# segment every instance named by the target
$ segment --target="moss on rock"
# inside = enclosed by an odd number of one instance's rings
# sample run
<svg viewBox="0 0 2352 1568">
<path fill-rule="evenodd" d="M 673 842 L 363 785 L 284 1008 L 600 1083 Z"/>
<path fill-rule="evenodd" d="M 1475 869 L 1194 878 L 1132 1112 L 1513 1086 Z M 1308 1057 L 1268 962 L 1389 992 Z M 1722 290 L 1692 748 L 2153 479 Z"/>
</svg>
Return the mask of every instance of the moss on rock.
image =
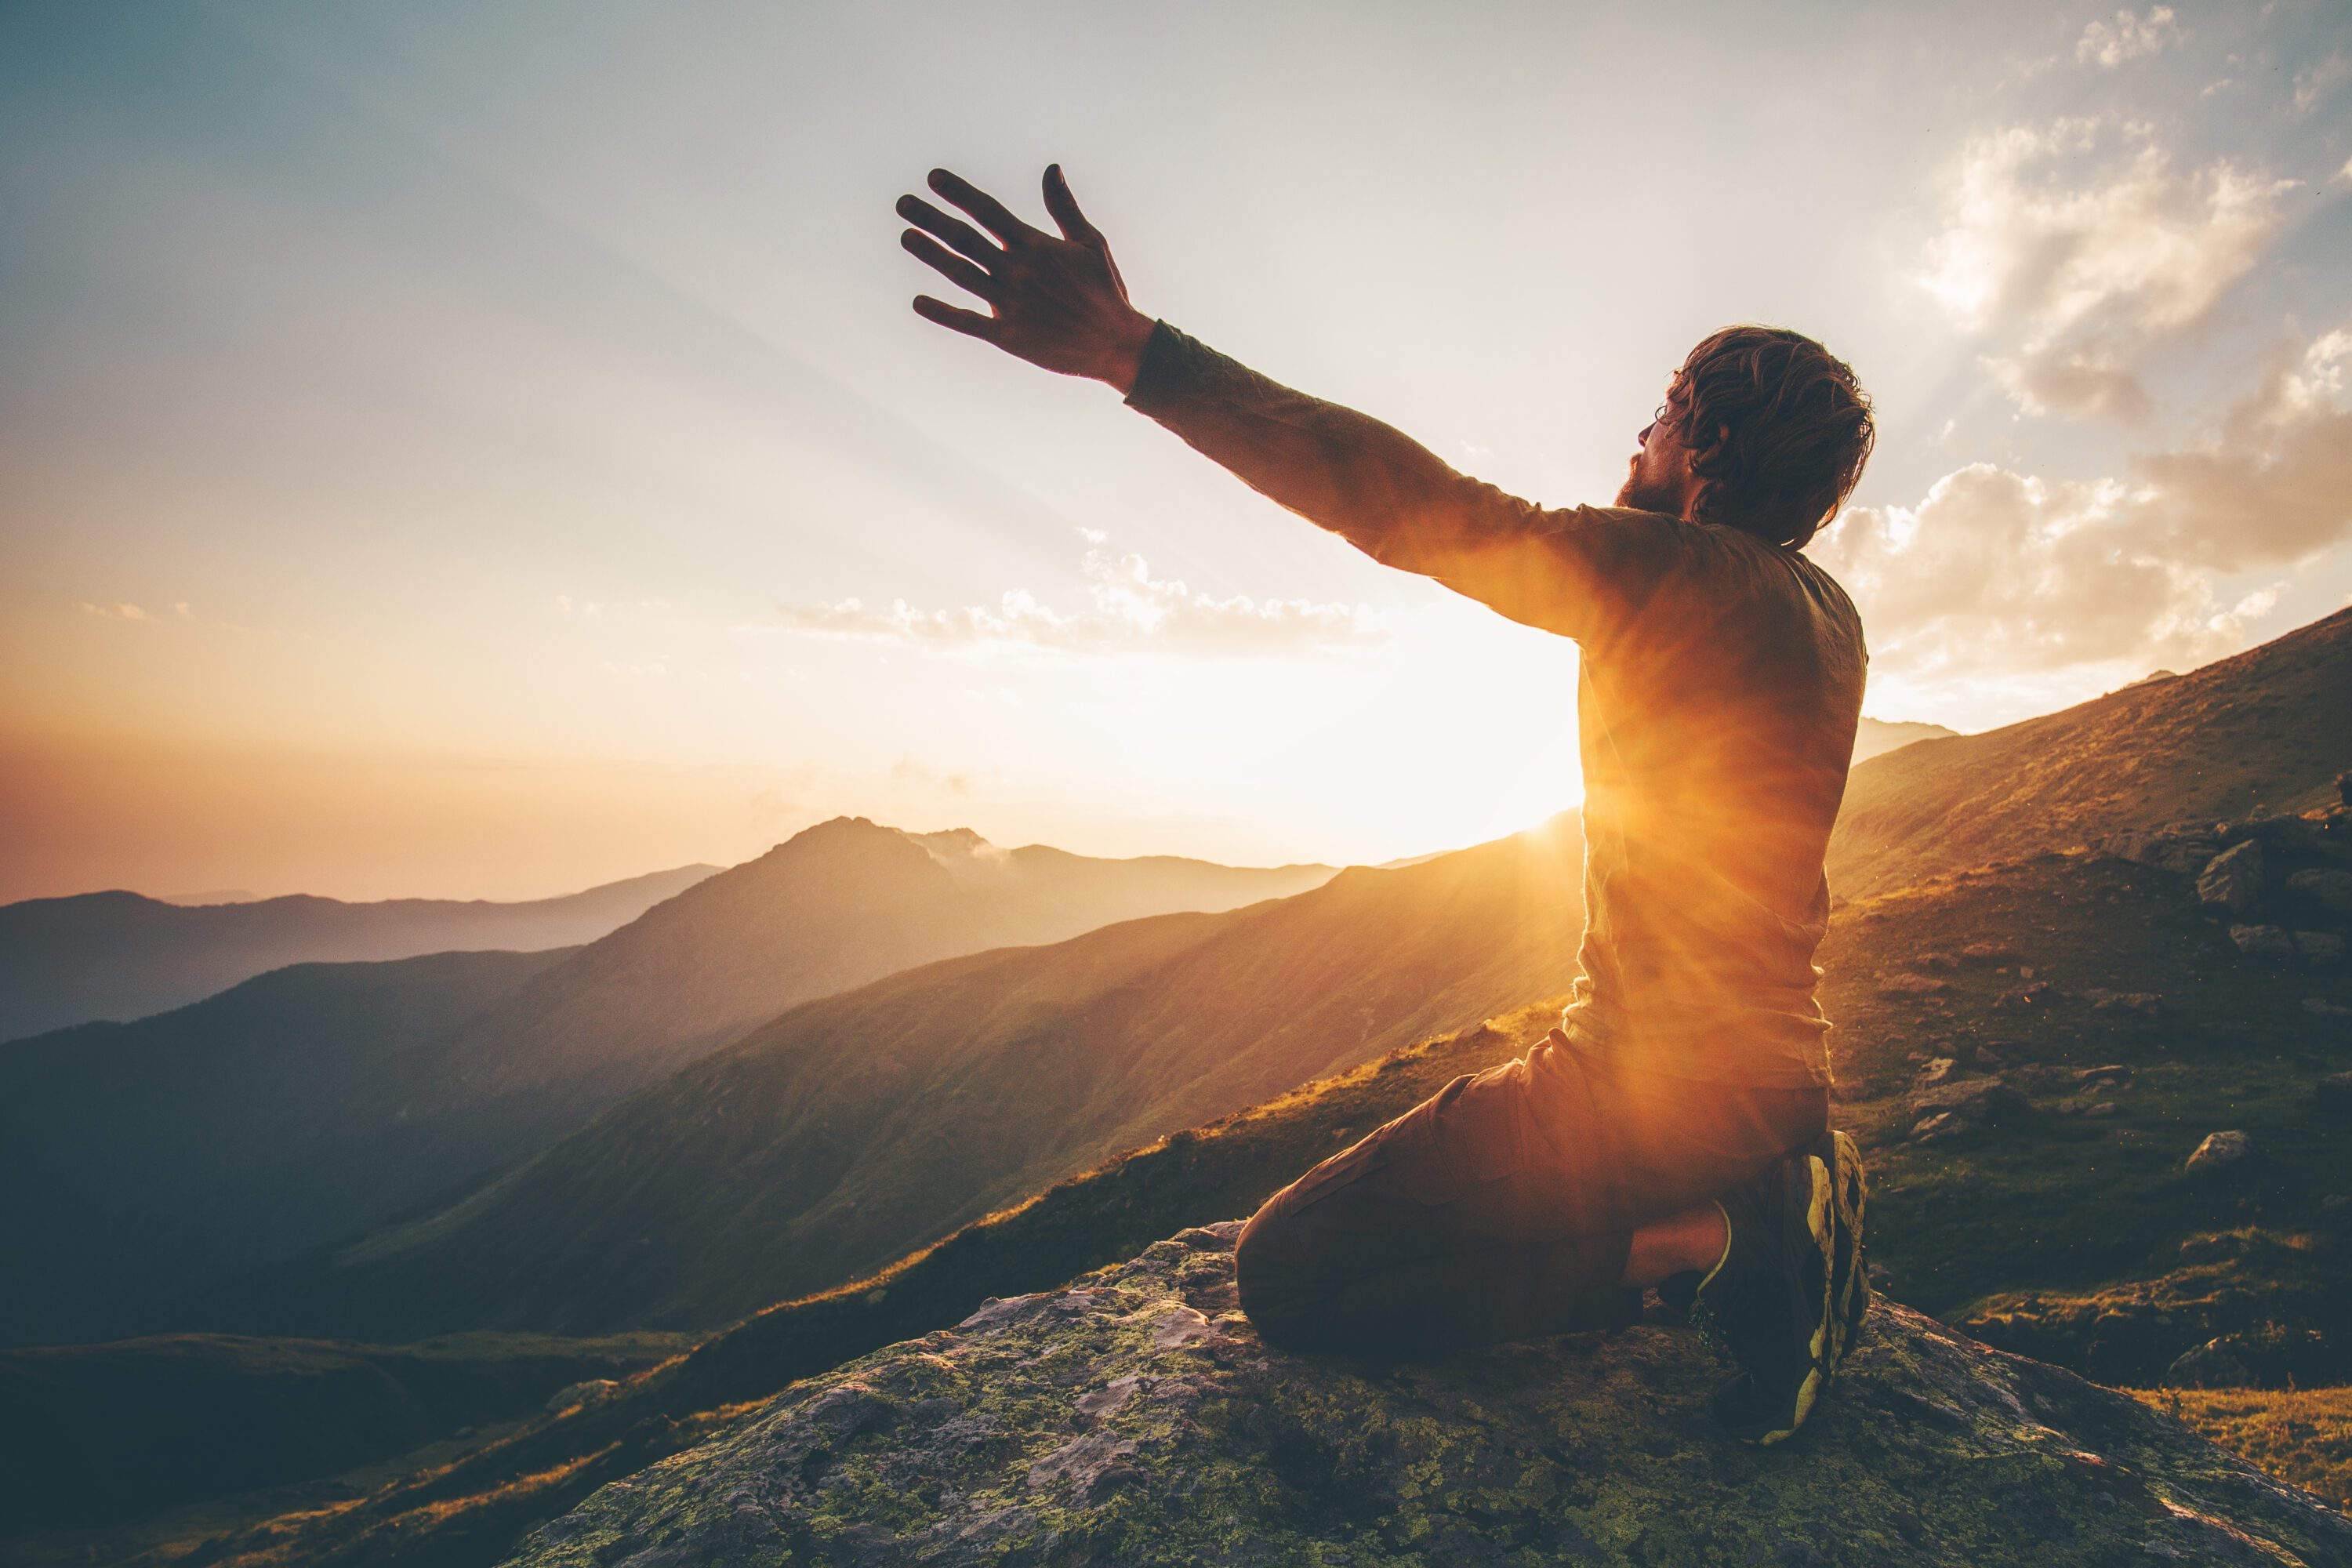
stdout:
<svg viewBox="0 0 2352 1568">
<path fill-rule="evenodd" d="M 1846 1374 L 1798 1441 L 1769 1450 L 1738 1446 L 1708 1425 L 1703 1394 L 1725 1372 L 1685 1331 L 1660 1324 L 1414 1363 L 1281 1353 L 1262 1345 L 1234 1305 L 1228 1225 L 1188 1231 L 1062 1289 L 991 1302 L 957 1327 L 891 1346 L 794 1387 L 707 1442 L 599 1491 L 526 1540 L 512 1563 L 535 1568 L 667 1568 L 667 1564 L 1430 1564 L 1874 1563 L 2075 1564 L 2147 1561 L 2311 1565 L 2352 1562 L 2352 1521 L 2125 1396 L 1980 1345 L 1904 1308 L 1883 1304 Z"/>
</svg>

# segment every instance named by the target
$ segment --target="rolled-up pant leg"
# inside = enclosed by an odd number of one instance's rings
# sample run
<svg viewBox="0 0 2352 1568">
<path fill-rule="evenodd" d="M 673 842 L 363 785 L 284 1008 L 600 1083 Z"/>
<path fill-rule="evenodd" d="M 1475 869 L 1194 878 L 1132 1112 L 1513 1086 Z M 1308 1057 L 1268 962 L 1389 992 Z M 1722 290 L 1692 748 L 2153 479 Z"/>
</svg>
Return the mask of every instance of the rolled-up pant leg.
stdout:
<svg viewBox="0 0 2352 1568">
<path fill-rule="evenodd" d="M 1748 1177 L 1827 1125 L 1822 1089 L 1751 1089 L 1621 1072 L 1580 1055 L 1556 1034 L 1522 1059 L 1461 1079 L 1275 1194 L 1248 1223 L 1236 1247 L 1241 1304 L 1265 1340 L 1296 1348 L 1423 1352 L 1625 1324 L 1638 1313 L 1640 1294 L 1619 1287 L 1634 1228 L 1696 1205 Z"/>
</svg>

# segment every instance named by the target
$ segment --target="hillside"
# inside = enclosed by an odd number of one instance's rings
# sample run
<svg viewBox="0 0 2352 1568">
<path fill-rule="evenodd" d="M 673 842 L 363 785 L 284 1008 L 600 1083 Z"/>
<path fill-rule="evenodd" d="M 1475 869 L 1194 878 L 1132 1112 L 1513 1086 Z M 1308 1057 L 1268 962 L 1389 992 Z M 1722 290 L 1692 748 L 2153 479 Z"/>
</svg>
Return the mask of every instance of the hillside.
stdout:
<svg viewBox="0 0 2352 1568">
<path fill-rule="evenodd" d="M 2352 1558 L 2352 1522 L 2314 1496 L 2282 1487 L 2138 1402 L 2042 1365 L 1998 1354 L 1904 1308 L 1883 1302 L 1843 1378 L 1791 1452 L 1747 1448 L 1710 1428 L 1704 1396 L 1726 1372 L 1690 1330 L 1663 1322 L 1414 1363 L 1291 1354 L 1265 1347 L 1236 1308 L 1230 1223 L 1186 1231 L 1060 1289 L 991 1301 L 963 1321 L 816 1377 L 683 1454 L 603 1489 L 519 1544 L 512 1568 L 590 1568 L 615 1563 L 1076 1564 L 1559 1563 L 1632 1564 L 1775 1562 L 2084 1565 L 2159 1560 L 2263 1568 Z"/>
<path fill-rule="evenodd" d="M 2341 1332 L 2339 1303 L 2352 1285 L 2342 1194 L 2352 1193 L 2352 1155 L 2315 1085 L 2352 1067 L 2352 973 L 2294 973 L 2247 959 L 2197 906 L 2186 876 L 2113 859 L 2047 855 L 1843 909 L 1824 953 L 1841 1087 L 1838 1120 L 1863 1136 L 1874 1171 L 1872 1258 L 1895 1296 L 2007 1342 L 2032 1332 L 2034 1352 L 2109 1376 L 2152 1382 L 2171 1360 L 2222 1331 L 2269 1342 Z M 1287 1178 L 1464 1073 L 1519 1054 L 1548 1026 L 1558 1003 L 1520 1008 L 1486 1027 L 1415 1045 L 1205 1127 L 1167 1137 L 971 1226 L 884 1273 L 754 1315 L 595 1407 L 542 1419 L 459 1460 L 439 1462 L 342 1511 L 258 1526 L 226 1543 L 226 1562 L 454 1565 L 494 1563 L 523 1529 L 569 1510 L 592 1489 L 717 1432 L 750 1404 L 877 1347 L 952 1324 L 990 1298 L 1046 1289 L 1187 1226 L 1245 1213 Z M 1940 1141 L 1913 1142 L 1920 1080 L 1942 1070 L 1957 1083 L 2026 1085 L 2024 1113 Z M 2206 1133 L 2224 1125 L 2247 1131 L 2267 1155 L 2259 1176 L 2215 1181 L 2180 1167 Z M 2352 1467 L 2338 1467 L 2330 1497 L 2352 1496 Z"/>
<path fill-rule="evenodd" d="M 663 1360 L 677 1347 L 656 1334 L 592 1342 L 482 1334 L 405 1346 L 185 1335 L 100 1345 L 0 1351 L 0 1468 L 10 1479 L 0 1493 L 0 1537 L 98 1524 L 194 1500 L 320 1478 L 483 1425 L 542 1413 L 551 1395 L 575 1384 L 626 1377 Z"/>
<path fill-rule="evenodd" d="M 1952 737 L 1957 732 L 1942 725 L 1915 721 L 1885 721 L 1864 716 L 1859 721 L 1852 760 L 1857 763 L 1919 741 Z"/>
<path fill-rule="evenodd" d="M 1831 888 L 1842 899 L 1886 890 L 1945 871 L 2080 843 L 2119 829 L 2297 810 L 2334 800 L 2334 778 L 2352 766 L 2352 610 L 2343 610 L 2247 652 L 2180 676 L 2151 679 L 2066 710 L 1980 734 L 1922 741 L 1859 764 L 1853 773 L 1829 855 Z"/>
<path fill-rule="evenodd" d="M 592 1331 L 592 1325 L 704 1327 L 866 1271 L 1122 1149 L 1260 1101 L 1412 1039 L 1564 987 L 1573 976 L 1580 842 L 1566 822 L 1399 870 L 1349 869 L 1314 891 L 1218 915 L 1173 915 L 1115 925 L 1054 946 L 991 952 L 921 968 L 795 1010 L 613 1110 L 529 1165 L 447 1207 L 190 1308 L 206 1326 L 397 1338 L 462 1326 Z"/>
<path fill-rule="evenodd" d="M 380 963 L 294 965 L 246 982 L 209 1000 L 130 1024 L 89 1024 L 0 1047 L 0 1344 L 103 1337 L 121 1330 L 130 1309 L 300 1250 L 443 1184 L 426 1127 L 405 1115 L 437 1067 L 419 1048 L 563 961 L 559 952 L 448 953 Z"/>
<path fill-rule="evenodd" d="M 0 1048 L 0 1131 L 17 1131 L 0 1151 L 0 1177 L 42 1201 L 13 1205 L 0 1230 L 24 1282 L 0 1299 L 0 1342 L 84 1340 L 194 1326 L 158 1310 L 161 1300 L 379 1223 L 545 1146 L 625 1094 L 794 1005 L 907 966 L 1003 943 L 1059 940 L 1111 921 L 1187 907 L 1223 909 L 1324 881 L 1327 867 L 1240 869 L 1170 858 L 1103 861 L 1040 847 L 1001 852 L 967 832 L 918 836 L 846 817 L 809 829 L 756 860 L 709 878 L 593 944 L 557 954 L 417 960 L 415 969 L 319 965 L 263 978 L 211 1002 L 136 1024 L 69 1029 Z"/>
<path fill-rule="evenodd" d="M 445 1096 L 471 1106 L 499 1106 L 499 1157 L 562 1134 L 616 1100 L 794 1005 L 944 958 L 1002 946 L 1055 942 L 1112 922 L 1177 910 L 1221 910 L 1317 887 L 1333 874 L 1328 866 L 1240 868 L 1175 858 L 1100 860 L 1035 845 L 1005 852 L 965 829 L 921 836 L 845 816 L 809 828 L 759 858 L 722 872 L 573 955 L 440 1046 Z"/>
<path fill-rule="evenodd" d="M 359 904 L 301 895 L 246 902 L 184 905 L 118 890 L 0 905 L 0 1042 L 89 1021 L 132 1019 L 187 1005 L 263 973 L 297 963 L 382 961 L 449 951 L 535 951 L 592 942 L 713 873 L 717 868 L 697 865 L 642 876 L 558 898 L 518 902 L 399 900 Z"/>
</svg>

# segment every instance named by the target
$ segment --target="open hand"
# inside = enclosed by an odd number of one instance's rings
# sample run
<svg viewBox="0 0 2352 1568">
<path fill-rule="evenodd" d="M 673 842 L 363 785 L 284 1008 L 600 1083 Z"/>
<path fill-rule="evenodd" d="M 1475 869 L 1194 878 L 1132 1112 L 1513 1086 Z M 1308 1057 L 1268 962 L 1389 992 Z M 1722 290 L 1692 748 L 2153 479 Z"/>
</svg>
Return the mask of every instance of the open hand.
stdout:
<svg viewBox="0 0 2352 1568">
<path fill-rule="evenodd" d="M 900 198 L 895 210 L 912 226 L 901 235 L 901 247 L 992 307 L 992 314 L 961 309 L 925 295 L 915 298 L 912 308 L 928 321 L 994 344 L 1017 357 L 1054 372 L 1103 380 L 1125 392 L 1131 389 L 1153 321 L 1133 308 L 1104 237 L 1085 218 L 1057 163 L 1045 171 L 1044 204 L 1061 231 L 1059 238 L 1030 226 L 992 197 L 945 169 L 933 169 L 927 182 L 933 192 L 977 221 L 986 234 L 912 194 Z"/>
</svg>

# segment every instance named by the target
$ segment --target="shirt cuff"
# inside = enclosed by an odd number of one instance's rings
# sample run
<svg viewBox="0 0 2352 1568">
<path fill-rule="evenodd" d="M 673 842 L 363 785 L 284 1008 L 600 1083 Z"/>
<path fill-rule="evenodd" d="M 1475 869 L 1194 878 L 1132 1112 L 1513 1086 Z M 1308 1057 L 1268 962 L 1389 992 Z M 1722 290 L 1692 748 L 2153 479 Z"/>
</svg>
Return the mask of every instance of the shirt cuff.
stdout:
<svg viewBox="0 0 2352 1568">
<path fill-rule="evenodd" d="M 1156 320 L 1139 364 L 1135 380 L 1124 400 L 1127 405 L 1149 416 L 1184 402 L 1187 392 L 1196 385 L 1204 369 L 1219 355 L 1163 320 Z"/>
</svg>

